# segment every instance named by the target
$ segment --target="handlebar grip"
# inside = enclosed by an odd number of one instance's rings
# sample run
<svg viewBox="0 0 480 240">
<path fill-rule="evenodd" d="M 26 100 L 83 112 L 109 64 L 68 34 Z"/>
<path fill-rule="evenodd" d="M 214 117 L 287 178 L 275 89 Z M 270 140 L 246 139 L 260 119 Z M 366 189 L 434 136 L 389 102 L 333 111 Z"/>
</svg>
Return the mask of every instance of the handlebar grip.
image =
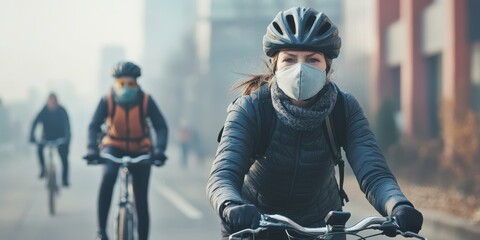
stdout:
<svg viewBox="0 0 480 240">
<path fill-rule="evenodd" d="M 96 160 L 89 160 L 87 161 L 87 165 L 97 165 L 104 164 L 105 162 L 104 160 L 100 159 Z"/>
</svg>

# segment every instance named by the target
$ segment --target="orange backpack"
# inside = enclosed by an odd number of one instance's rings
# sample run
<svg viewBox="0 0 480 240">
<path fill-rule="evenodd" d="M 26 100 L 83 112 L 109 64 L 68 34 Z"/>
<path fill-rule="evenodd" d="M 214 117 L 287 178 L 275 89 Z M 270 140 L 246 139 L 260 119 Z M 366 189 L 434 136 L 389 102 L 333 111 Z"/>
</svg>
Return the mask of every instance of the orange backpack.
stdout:
<svg viewBox="0 0 480 240">
<path fill-rule="evenodd" d="M 142 101 L 131 107 L 126 108 L 116 103 L 113 98 L 113 93 L 107 94 L 108 113 L 106 121 L 106 133 L 101 142 L 101 147 L 109 146 L 114 147 L 129 153 L 143 153 L 151 150 L 152 143 L 149 135 L 149 131 L 147 121 L 147 112 L 149 99 L 149 95 L 144 93 Z"/>
</svg>

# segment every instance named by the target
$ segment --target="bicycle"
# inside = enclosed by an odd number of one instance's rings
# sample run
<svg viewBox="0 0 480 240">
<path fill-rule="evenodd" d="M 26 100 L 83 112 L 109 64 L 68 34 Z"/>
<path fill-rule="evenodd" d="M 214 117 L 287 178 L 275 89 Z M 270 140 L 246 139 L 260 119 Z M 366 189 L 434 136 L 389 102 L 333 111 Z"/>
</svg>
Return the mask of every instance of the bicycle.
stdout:
<svg viewBox="0 0 480 240">
<path fill-rule="evenodd" d="M 258 229 L 245 229 L 234 233 L 230 235 L 229 239 L 232 240 L 242 236 L 245 234 L 255 234 L 268 229 L 284 229 L 290 240 L 291 239 L 296 239 L 290 235 L 289 230 L 310 238 L 307 239 L 330 239 L 336 235 L 353 235 L 357 237 L 361 240 L 381 235 L 385 235 L 385 231 L 393 232 L 396 235 L 400 235 L 404 237 L 412 237 L 423 240 L 427 240 L 427 238 L 412 232 L 403 232 L 399 230 L 399 227 L 394 218 L 386 217 L 369 217 L 365 218 L 351 227 L 346 228 L 345 225 L 351 215 L 351 214 L 347 212 L 331 211 L 326 218 L 326 227 L 310 228 L 304 227 L 298 224 L 286 217 L 278 214 L 272 215 L 265 214 L 261 215 L 260 223 Z M 375 230 L 380 232 L 365 237 L 358 234 L 359 233 L 366 230 Z"/>
<path fill-rule="evenodd" d="M 151 160 L 151 154 L 145 154 L 133 158 L 128 156 L 118 157 L 112 155 L 108 153 L 100 153 L 101 161 L 112 161 L 121 165 L 120 178 L 121 183 L 119 188 L 120 190 L 120 198 L 116 209 L 114 229 L 114 239 L 121 240 L 133 240 L 138 238 L 137 233 L 137 216 L 135 206 L 135 202 L 132 183 L 132 177 L 128 170 L 128 166 L 147 160 Z"/>
<path fill-rule="evenodd" d="M 56 177 L 56 166 L 55 168 L 53 153 L 56 148 L 57 150 L 59 145 L 66 143 L 66 141 L 63 137 L 55 140 L 43 140 L 38 143 L 44 146 L 48 149 L 48 158 L 46 166 L 46 174 L 48 197 L 49 212 L 51 216 L 55 215 L 56 209 L 55 205 L 56 197 L 59 193 L 59 189 Z"/>
</svg>

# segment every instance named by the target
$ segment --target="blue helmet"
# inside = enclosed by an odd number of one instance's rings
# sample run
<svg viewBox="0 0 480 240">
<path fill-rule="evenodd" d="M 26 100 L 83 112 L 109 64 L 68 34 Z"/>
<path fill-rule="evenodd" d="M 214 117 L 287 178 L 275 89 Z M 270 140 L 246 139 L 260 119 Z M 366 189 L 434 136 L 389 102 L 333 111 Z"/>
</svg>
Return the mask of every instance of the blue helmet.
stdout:
<svg viewBox="0 0 480 240">
<path fill-rule="evenodd" d="M 126 62 L 120 62 L 115 65 L 112 70 L 112 76 L 116 78 L 126 76 L 130 77 L 137 78 L 141 76 L 141 71 L 140 67 L 133 63 L 128 61 Z"/>
<path fill-rule="evenodd" d="M 279 12 L 267 28 L 267 31 L 263 38 L 263 50 L 267 56 L 272 57 L 281 50 L 286 49 L 296 49 L 320 52 L 324 53 L 327 58 L 332 59 L 338 57 L 341 45 L 341 39 L 338 34 L 338 29 L 324 13 L 316 11 L 315 9 L 307 7 L 294 7 L 287 10 Z"/>
</svg>

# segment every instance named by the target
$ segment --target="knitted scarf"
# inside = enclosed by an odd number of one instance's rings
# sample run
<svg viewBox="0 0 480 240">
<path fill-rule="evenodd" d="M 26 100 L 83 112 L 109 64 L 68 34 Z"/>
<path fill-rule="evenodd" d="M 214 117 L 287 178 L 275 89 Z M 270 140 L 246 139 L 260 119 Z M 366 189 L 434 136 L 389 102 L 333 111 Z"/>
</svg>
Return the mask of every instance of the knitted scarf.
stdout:
<svg viewBox="0 0 480 240">
<path fill-rule="evenodd" d="M 320 127 L 324 120 L 331 112 L 335 104 L 337 95 L 337 91 L 333 84 L 334 83 L 327 83 L 317 95 L 315 96 L 316 100 L 311 106 L 305 108 L 293 105 L 287 95 L 279 88 L 274 77 L 271 88 L 271 95 L 273 106 L 277 113 L 277 115 L 282 122 L 296 130 L 303 131 L 308 131 L 316 129 Z"/>
</svg>

